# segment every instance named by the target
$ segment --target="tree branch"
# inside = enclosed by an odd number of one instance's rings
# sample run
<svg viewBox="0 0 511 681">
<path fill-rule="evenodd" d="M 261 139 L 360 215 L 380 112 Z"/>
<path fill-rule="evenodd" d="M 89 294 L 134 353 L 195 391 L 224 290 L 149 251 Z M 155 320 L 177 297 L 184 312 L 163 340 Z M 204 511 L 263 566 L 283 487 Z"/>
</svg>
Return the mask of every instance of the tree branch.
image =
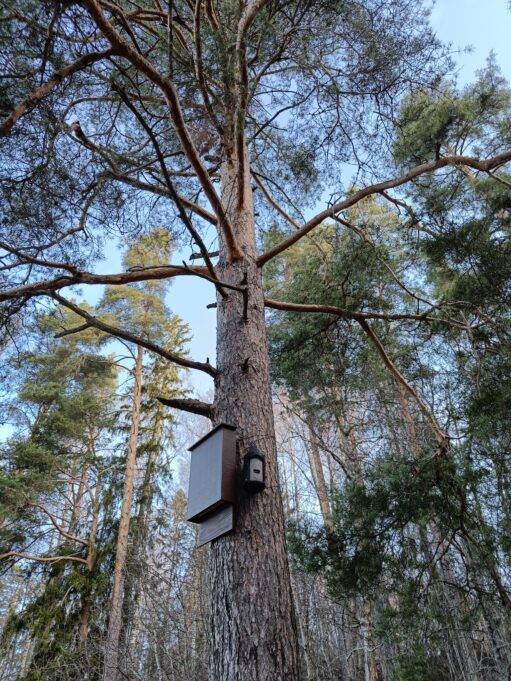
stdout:
<svg viewBox="0 0 511 681">
<path fill-rule="evenodd" d="M 328 218 L 332 218 L 335 214 L 347 209 L 368 196 L 396 187 L 401 186 L 422 175 L 427 174 L 448 166 L 459 165 L 464 165 L 486 173 L 501 166 L 511 160 L 511 149 L 484 161 L 472 157 L 458 156 L 447 156 L 415 167 L 400 177 L 368 186 L 352 193 L 349 197 L 318 214 L 306 223 L 297 231 L 258 258 L 257 264 L 261 267 L 267 262 L 291 246 Z"/>
<path fill-rule="evenodd" d="M 40 557 L 28 554 L 25 554 L 13 551 L 9 551 L 0 555 L 0 560 L 7 559 L 11 557 L 15 557 L 26 560 L 30 560 L 43 563 L 48 562 L 56 562 L 66 560 L 77 562 L 87 565 L 87 560 L 76 556 L 70 555 L 66 555 L 51 557 Z"/>
<path fill-rule="evenodd" d="M 237 286 L 221 280 L 206 273 L 206 267 L 199 268 L 195 267 L 192 271 L 193 275 L 206 280 L 212 283 L 217 287 L 221 287 L 240 292 L 244 294 L 246 293 L 246 286 Z M 190 267 L 184 260 L 182 266 L 173 265 L 172 268 L 183 270 L 184 274 Z M 130 271 L 143 272 L 146 268 L 142 267 L 135 267 L 129 270 Z M 149 267 L 148 270 L 153 269 Z"/>
<path fill-rule="evenodd" d="M 255 173 L 252 173 L 252 176 L 256 184 L 269 204 L 288 222 L 292 225 L 294 229 L 300 229 L 300 225 L 285 211 L 271 195 L 269 192 L 259 179 Z"/>
<path fill-rule="evenodd" d="M 87 322 L 82 325 L 68 329 L 54 335 L 54 339 L 58 339 L 77 333 L 81 333 L 79 332 L 84 331 L 90 328 L 90 324 Z"/>
<path fill-rule="evenodd" d="M 237 47 L 242 43 L 250 26 L 260 10 L 270 1 L 268 0 L 251 0 L 248 4 L 243 13 L 238 24 L 237 37 Z"/>
<path fill-rule="evenodd" d="M 74 275 L 63 275 L 51 280 L 44 280 L 20 286 L 8 291 L 0 292 L 0 302 L 24 296 L 30 297 L 47 293 L 78 284 L 100 284 L 121 285 L 140 281 L 157 280 L 179 276 L 207 276 L 207 268 L 200 266 L 193 266 L 187 267 L 168 265 L 144 269 L 142 268 L 122 273 L 106 275 L 83 272 L 78 272 Z"/>
<path fill-rule="evenodd" d="M 395 378 L 412 397 L 418 405 L 420 409 L 429 422 L 435 435 L 439 445 L 439 454 L 445 455 L 448 448 L 448 438 L 438 424 L 434 416 L 427 406 L 410 383 L 408 382 L 388 355 L 379 338 L 364 319 L 357 319 L 357 321 L 369 338 L 382 358 L 385 365 L 388 368 Z"/>
<path fill-rule="evenodd" d="M 110 49 L 102 52 L 95 52 L 84 56 L 80 58 L 73 63 L 57 71 L 50 80 L 43 84 L 27 96 L 26 99 L 19 103 L 5 120 L 0 125 L 0 136 L 4 136 L 8 134 L 16 123 L 27 111 L 31 109 L 42 99 L 47 95 L 66 78 L 94 63 L 115 54 L 115 49 Z"/>
<path fill-rule="evenodd" d="M 114 84 L 113 86 L 126 105 L 133 113 L 149 137 L 151 141 L 156 154 L 170 195 L 172 199 L 177 207 L 179 216 L 185 226 L 194 240 L 202 255 L 211 277 L 216 280 L 217 276 L 206 247 L 202 239 L 189 218 L 185 210 L 177 192 L 170 178 L 163 154 L 155 134 L 133 103 L 129 99 L 124 91 L 119 87 Z M 215 284 L 217 289 L 224 299 L 227 295 L 223 289 L 219 284 Z"/>
<path fill-rule="evenodd" d="M 169 193 L 163 186 L 159 186 L 147 183 L 125 174 L 114 170 L 104 173 L 103 177 L 110 177 L 142 191 L 147 191 L 166 198 L 171 198 Z M 217 225 L 218 221 L 215 215 L 182 195 L 179 196 L 180 201 L 190 210 L 211 224 Z"/>
<path fill-rule="evenodd" d="M 77 273 L 77 267 L 68 263 L 43 260 L 32 256 L 26 253 L 22 253 L 20 249 L 15 248 L 3 241 L 0 241 L 0 248 L 16 256 L 25 262 L 50 268 L 66 270 L 72 274 Z"/>
<path fill-rule="evenodd" d="M 462 329 L 466 329 L 466 325 L 460 322 L 458 323 L 453 320 L 438 319 L 430 316 L 426 313 L 422 314 L 405 313 L 399 314 L 392 314 L 372 312 L 357 312 L 348 310 L 334 306 L 327 305 L 307 304 L 300 304 L 274 300 L 272 299 L 264 299 L 264 305 L 269 308 L 286 311 L 308 313 L 322 313 L 334 315 L 346 319 L 352 319 L 357 321 L 369 319 L 378 319 L 391 322 L 392 321 L 413 320 L 423 322 L 438 322 L 455 326 Z"/>
<path fill-rule="evenodd" d="M 50 293 L 51 297 L 86 320 L 90 326 L 94 327 L 108 334 L 135 344 L 151 351 L 178 365 L 188 368 L 202 371 L 213 377 L 217 376 L 217 371 L 209 362 L 205 363 L 197 362 L 168 351 L 154 343 L 106 323 L 91 315 L 77 305 L 56 293 Z"/>
<path fill-rule="evenodd" d="M 212 404 L 205 403 L 201 401 L 192 399 L 181 399 L 175 398 L 171 399 L 162 397 L 157 397 L 158 401 L 163 404 L 172 408 L 203 416 L 208 418 L 213 421 L 214 419 L 214 409 Z"/>
<path fill-rule="evenodd" d="M 129 61 L 152 82 L 159 87 L 165 98 L 169 109 L 170 118 L 184 152 L 195 171 L 198 179 L 218 219 L 219 227 L 223 230 L 231 259 L 239 259 L 244 255 L 237 244 L 231 224 L 223 208 L 222 203 L 200 158 L 185 121 L 178 94 L 173 82 L 168 78 L 163 77 L 146 58 L 127 43 L 119 34 L 104 14 L 97 0 L 86 0 L 83 4 L 90 14 L 98 27 L 117 53 Z"/>
<path fill-rule="evenodd" d="M 72 541 L 79 543 L 85 546 L 88 546 L 88 541 L 67 532 L 59 525 L 54 515 L 47 509 L 43 505 L 31 503 L 27 503 L 26 505 L 35 508 L 37 508 L 47 515 L 53 525 L 61 535 Z"/>
<path fill-rule="evenodd" d="M 197 79 L 204 103 L 207 112 L 221 139 L 224 133 L 223 129 L 212 106 L 207 86 L 204 75 L 202 57 L 201 26 L 202 0 L 195 0 L 194 21 L 194 34 L 195 54 L 194 58 L 195 70 Z"/>
</svg>

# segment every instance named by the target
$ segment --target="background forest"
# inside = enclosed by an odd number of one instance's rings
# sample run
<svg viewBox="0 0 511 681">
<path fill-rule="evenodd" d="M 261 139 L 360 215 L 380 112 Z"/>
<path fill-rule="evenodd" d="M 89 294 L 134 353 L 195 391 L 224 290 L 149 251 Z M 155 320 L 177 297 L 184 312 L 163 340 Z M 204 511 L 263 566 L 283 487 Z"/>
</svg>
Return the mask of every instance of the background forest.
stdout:
<svg viewBox="0 0 511 681">
<path fill-rule="evenodd" d="M 397 52 L 413 47 L 410 60 L 419 54 L 421 81 L 408 76 L 395 92 L 383 82 L 381 100 L 359 102 L 387 55 L 356 11 L 343 19 L 359 36 L 368 73 L 343 74 L 352 91 L 328 93 L 342 102 L 349 129 L 339 133 L 344 145 L 329 167 L 328 144 L 340 144 L 330 102 L 321 102 L 325 138 L 306 135 L 298 116 L 310 114 L 306 97 L 278 121 L 298 143 L 270 124 L 262 145 L 277 167 L 283 157 L 290 169 L 279 186 L 257 171 L 253 176 L 259 247 L 269 254 L 300 227 L 299 197 L 313 191 L 336 200 L 333 174 L 343 168 L 346 196 L 358 198 L 266 263 L 263 275 L 279 468 L 302 681 L 499 681 L 511 678 L 511 175 L 504 163 L 485 170 L 458 162 L 415 177 L 392 193 L 385 188 L 359 199 L 363 179 L 385 177 L 389 165 L 400 174 L 447 156 L 490 158 L 511 147 L 511 88 L 491 56 L 470 85 L 458 86 L 447 49 L 431 39 L 425 13 L 411 44 L 383 45 Z M 211 428 L 202 401 L 191 399 L 190 328 L 173 312 L 171 279 L 151 278 L 102 286 L 99 296 L 88 296 L 78 284 L 64 298 L 56 287 L 47 298 L 15 298 L 9 291 L 29 284 L 43 257 L 66 276 L 102 259 L 110 248 L 121 252 L 123 273 L 169 267 L 173 254 L 192 253 L 181 225 L 160 201 L 138 201 L 136 181 L 108 187 L 84 233 L 87 211 L 69 243 L 46 226 L 71 224 L 61 194 L 71 191 L 91 205 L 101 187 L 89 183 L 89 165 L 72 177 L 47 150 L 58 134 L 48 128 L 44 144 L 37 114 L 16 140 L 8 142 L 0 167 L 3 183 L 0 258 L 2 318 L 0 381 L 0 681 L 105 680 L 109 665 L 131 681 L 206 681 L 210 636 L 208 546 L 196 548 L 196 527 L 186 522 L 187 448 Z M 74 141 L 93 157 L 103 176 L 135 163 L 127 150 L 140 141 L 123 118 L 108 131 L 95 110 L 86 121 L 99 138 L 91 143 L 77 121 L 65 130 L 65 155 L 71 165 Z M 1 1 L 0 43 L 4 70 L 26 70 L 45 50 L 43 42 L 9 62 L 13 24 L 37 43 L 40 26 L 60 21 L 50 3 L 27 2 L 23 12 Z M 24 87 L 14 78 L 0 81 L 0 119 L 7 120 Z M 405 12 L 405 2 L 359 3 L 378 17 L 378 7 Z M 24 241 L 25 227 L 37 215 L 38 248 Z M 134 106 L 114 80 L 107 82 L 118 101 Z M 116 133 L 123 136 L 127 148 L 105 148 Z M 272 122 L 272 92 L 261 106 Z M 141 141 L 136 172 L 148 161 Z M 179 169 L 172 181 L 185 182 L 188 168 Z M 316 163 L 313 146 L 320 146 L 326 160 Z M 9 279 L 15 267 L 24 267 L 20 280 Z M 46 115 L 61 106 L 48 98 Z M 94 76 L 103 84 L 110 77 L 101 71 Z M 274 191 L 287 210 L 275 204 Z"/>
</svg>

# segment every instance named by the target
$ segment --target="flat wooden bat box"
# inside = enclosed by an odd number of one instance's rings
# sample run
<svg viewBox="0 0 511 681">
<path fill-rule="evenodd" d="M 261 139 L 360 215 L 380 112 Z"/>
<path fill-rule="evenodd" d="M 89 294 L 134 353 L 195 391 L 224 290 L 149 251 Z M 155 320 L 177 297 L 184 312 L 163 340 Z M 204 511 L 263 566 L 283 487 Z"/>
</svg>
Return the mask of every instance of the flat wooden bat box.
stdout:
<svg viewBox="0 0 511 681">
<path fill-rule="evenodd" d="M 235 427 L 225 424 L 220 424 L 190 448 L 191 454 L 187 520 L 200 523 L 206 520 L 216 511 L 228 505 L 234 504 L 236 497 L 236 440 Z"/>
</svg>

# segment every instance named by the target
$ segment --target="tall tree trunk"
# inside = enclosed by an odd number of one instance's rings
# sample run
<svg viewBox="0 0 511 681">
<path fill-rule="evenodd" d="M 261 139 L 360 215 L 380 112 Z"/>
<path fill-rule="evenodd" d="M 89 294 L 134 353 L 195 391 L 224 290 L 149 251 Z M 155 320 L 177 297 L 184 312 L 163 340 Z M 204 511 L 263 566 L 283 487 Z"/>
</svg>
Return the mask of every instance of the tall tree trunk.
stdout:
<svg viewBox="0 0 511 681">
<path fill-rule="evenodd" d="M 103 681 L 115 681 L 118 675 L 119 644 L 122 621 L 122 612 L 124 589 L 124 574 L 127 552 L 136 460 L 141 401 L 142 381 L 142 369 L 143 351 L 142 347 L 138 346 L 134 375 L 134 382 L 133 405 L 124 484 L 121 512 L 118 534 L 109 621 L 104 659 Z"/>
<path fill-rule="evenodd" d="M 253 200 L 249 180 L 245 177 L 244 200 L 240 206 L 237 182 L 237 164 L 231 158 L 224 163 L 222 174 L 222 201 L 243 253 L 242 258 L 229 262 L 225 243 L 220 244 L 219 272 L 223 281 L 238 285 L 245 281 L 249 290 L 246 322 L 244 318 L 243 295 L 232 291 L 227 298 L 218 297 L 217 354 L 218 373 L 215 400 L 217 422 L 227 422 L 237 427 L 238 443 L 238 472 L 249 445 L 254 444 L 266 457 L 266 490 L 251 495 L 238 486 L 235 532 L 212 542 L 210 554 L 210 575 L 212 632 L 209 666 L 209 681 L 298 681 L 298 640 L 294 615 L 285 535 L 283 511 L 278 475 L 261 273 L 256 260 Z"/>
</svg>

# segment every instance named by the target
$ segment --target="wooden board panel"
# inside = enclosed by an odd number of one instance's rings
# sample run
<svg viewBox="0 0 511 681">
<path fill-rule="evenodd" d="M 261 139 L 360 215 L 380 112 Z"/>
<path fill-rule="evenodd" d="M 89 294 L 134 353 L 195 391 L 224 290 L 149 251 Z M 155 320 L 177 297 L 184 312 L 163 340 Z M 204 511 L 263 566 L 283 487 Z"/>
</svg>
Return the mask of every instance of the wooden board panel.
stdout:
<svg viewBox="0 0 511 681">
<path fill-rule="evenodd" d="M 193 522 L 197 522 L 218 507 L 235 502 L 236 490 L 236 436 L 234 427 L 221 424 L 214 429 L 190 448 L 191 456 L 187 519 Z"/>
<path fill-rule="evenodd" d="M 234 506 L 230 504 L 215 511 L 201 521 L 199 527 L 198 540 L 197 545 L 201 546 L 231 531 L 234 526 Z"/>
</svg>

